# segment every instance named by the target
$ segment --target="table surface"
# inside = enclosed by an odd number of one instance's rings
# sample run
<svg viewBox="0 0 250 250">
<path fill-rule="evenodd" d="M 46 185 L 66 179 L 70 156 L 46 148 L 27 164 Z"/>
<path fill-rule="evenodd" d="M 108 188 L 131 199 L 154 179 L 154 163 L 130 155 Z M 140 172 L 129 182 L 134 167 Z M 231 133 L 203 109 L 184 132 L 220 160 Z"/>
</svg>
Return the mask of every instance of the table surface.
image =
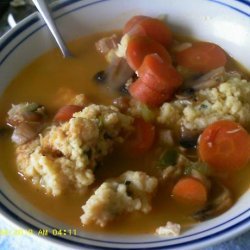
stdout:
<svg viewBox="0 0 250 250">
<path fill-rule="evenodd" d="M 17 229 L 17 227 L 0 216 L 0 250 L 18 250 L 22 249 L 31 250 L 45 250 L 43 249 L 50 250 L 62 250 L 63 248 L 49 242 L 41 238 L 34 236 L 10 236 L 7 232 L 6 236 L 1 233 L 2 231 L 9 232 L 9 234 Z M 7 21 L 9 13 L 12 13 L 14 17 L 17 22 L 35 10 L 34 6 L 30 5 L 30 4 L 26 4 L 26 6 L 17 8 L 13 7 L 5 6 L 5 12 L 1 14 L 1 7 L 0 10 L 0 36 L 6 32 L 9 28 Z M 203 249 L 204 250 L 250 250 L 250 231 L 249 231 L 233 239 L 226 242 Z M 11 2 L 9 1 L 0 1 L 0 8 L 2 3 L 3 2 Z M 49 2 L 53 2 L 55 0 L 46 0 Z M 30 1 L 26 0 L 27 3 Z"/>
</svg>

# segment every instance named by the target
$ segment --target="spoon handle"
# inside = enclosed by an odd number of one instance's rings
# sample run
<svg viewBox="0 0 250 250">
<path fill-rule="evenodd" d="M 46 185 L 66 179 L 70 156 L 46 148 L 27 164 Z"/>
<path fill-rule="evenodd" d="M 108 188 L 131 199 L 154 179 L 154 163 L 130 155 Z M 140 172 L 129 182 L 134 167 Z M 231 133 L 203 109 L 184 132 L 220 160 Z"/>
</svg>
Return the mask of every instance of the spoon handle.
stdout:
<svg viewBox="0 0 250 250">
<path fill-rule="evenodd" d="M 42 16 L 44 20 L 52 34 L 56 41 L 64 57 L 71 57 L 72 55 L 68 48 L 67 47 L 62 37 L 57 28 L 53 19 L 49 8 L 45 0 L 33 0 L 33 2 L 36 7 Z"/>
</svg>

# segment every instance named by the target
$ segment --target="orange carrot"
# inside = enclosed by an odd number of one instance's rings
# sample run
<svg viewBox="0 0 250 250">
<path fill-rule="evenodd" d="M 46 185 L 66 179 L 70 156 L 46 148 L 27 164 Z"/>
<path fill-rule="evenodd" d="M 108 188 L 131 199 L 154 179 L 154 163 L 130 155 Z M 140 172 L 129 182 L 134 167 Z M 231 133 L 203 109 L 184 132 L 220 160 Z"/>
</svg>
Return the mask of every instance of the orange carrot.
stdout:
<svg viewBox="0 0 250 250">
<path fill-rule="evenodd" d="M 161 59 L 159 55 L 155 54 L 150 54 L 145 57 L 143 62 L 141 66 L 138 70 L 138 75 L 145 84 L 150 88 L 165 95 L 169 101 L 172 98 L 173 94 L 177 88 L 181 85 L 182 81 L 182 77 L 181 76 L 173 66 L 167 62 Z"/>
<path fill-rule="evenodd" d="M 168 26 L 162 21 L 158 19 L 144 16 L 135 16 L 128 21 L 124 28 L 123 33 L 129 33 L 132 29 L 137 30 L 138 30 L 140 35 L 141 34 L 143 33 L 147 36 L 163 45 L 164 47 L 168 47 L 172 42 L 172 33 Z M 138 27 L 139 25 L 140 29 L 136 28 L 136 26 Z M 133 34 L 137 34 L 134 31 Z"/>
<path fill-rule="evenodd" d="M 131 96 L 137 100 L 149 106 L 154 107 L 160 106 L 167 98 L 167 96 L 154 90 L 149 87 L 139 78 L 129 86 L 128 90 Z"/>
<path fill-rule="evenodd" d="M 160 44 L 149 38 L 144 36 L 134 36 L 129 40 L 126 52 L 126 58 L 129 65 L 132 69 L 136 71 L 141 65 L 143 61 L 145 56 L 149 54 L 156 53 L 165 61 L 167 62 L 171 62 L 171 58 L 169 54 L 165 48 Z"/>
<path fill-rule="evenodd" d="M 205 129 L 201 135 L 199 140 L 198 147 L 199 153 L 201 160 L 209 164 L 214 170 L 218 171 L 233 172 L 238 170 L 242 168 L 246 165 L 250 158 L 250 137 L 248 133 L 245 129 L 235 122 L 226 120 L 221 120 L 210 125 Z"/>
<path fill-rule="evenodd" d="M 82 106 L 74 105 L 68 105 L 61 107 L 56 114 L 54 118 L 55 121 L 60 122 L 64 122 L 70 120 L 75 112 L 78 112 L 82 110 L 83 108 Z"/>
<path fill-rule="evenodd" d="M 186 49 L 176 53 L 176 59 L 178 64 L 183 66 L 194 71 L 200 72 L 203 73 L 207 72 L 211 70 L 225 65 L 227 61 L 227 57 L 226 54 L 222 48 L 215 44 L 207 42 L 196 42 L 191 45 L 193 46 Z"/>
<path fill-rule="evenodd" d="M 136 118 L 134 122 L 135 131 L 134 132 L 127 142 L 126 145 L 127 150 L 131 156 L 139 156 L 146 153 L 150 150 L 154 143 L 155 139 L 155 128 L 152 124 L 145 121 L 141 118 Z"/>
<path fill-rule="evenodd" d="M 172 191 L 172 197 L 177 201 L 181 203 L 186 204 L 201 206 L 204 206 L 207 200 L 207 190 L 204 184 L 200 181 L 192 177 L 182 177 L 175 185 Z"/>
<path fill-rule="evenodd" d="M 143 20 L 148 18 L 147 16 L 139 15 L 135 16 L 134 16 L 130 19 L 128 20 L 123 29 L 123 34 L 129 33 L 131 30 L 132 29 L 137 25 L 139 24 L 139 22 Z"/>
</svg>

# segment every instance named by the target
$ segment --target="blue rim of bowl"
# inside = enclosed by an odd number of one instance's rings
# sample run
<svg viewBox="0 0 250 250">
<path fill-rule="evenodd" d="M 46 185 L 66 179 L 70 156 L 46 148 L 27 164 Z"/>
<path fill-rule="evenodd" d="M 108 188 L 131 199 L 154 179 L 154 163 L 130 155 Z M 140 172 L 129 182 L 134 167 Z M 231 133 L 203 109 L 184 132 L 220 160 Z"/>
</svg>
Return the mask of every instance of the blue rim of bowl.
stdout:
<svg viewBox="0 0 250 250">
<path fill-rule="evenodd" d="M 233 231 L 235 235 L 241 233 L 249 228 L 250 222 L 250 215 L 240 221 L 218 232 L 200 238 L 185 242 L 178 243 L 171 245 L 167 245 L 154 247 L 147 247 L 147 249 L 172 249 L 173 247 L 178 248 L 183 246 L 187 247 L 188 246 L 207 241 L 211 240 L 211 238 L 214 243 L 218 237 L 238 228 L 241 230 Z M 238 215 L 216 226 L 210 228 L 206 230 L 194 234 L 171 239 L 158 240 L 150 242 L 123 242 L 113 241 L 97 240 L 93 238 L 89 238 L 78 236 L 73 237 L 78 238 L 85 240 L 90 240 L 94 243 L 95 242 L 111 244 L 124 244 L 125 246 L 132 245 L 138 245 L 162 243 L 169 242 L 178 239 L 191 237 L 214 229 L 230 222 L 236 219 L 249 212 L 250 208 Z M 0 45 L 0 52 L 16 37 L 24 31 L 40 20 L 37 15 L 33 15 L 28 18 L 22 22 L 17 27 L 12 33 L 7 33 L 4 37 L 3 41 Z M 37 232 L 41 229 L 23 219 L 12 211 L 6 207 L 0 200 L 0 211 L 4 214 L 11 220 L 18 221 L 19 225 L 25 228 L 30 228 Z M 72 245 L 84 247 L 89 249 L 115 249 L 111 247 L 113 246 L 104 247 L 97 246 L 93 244 L 88 244 L 70 240 L 65 238 L 56 236 L 50 233 L 49 233 L 48 237 L 54 240 Z M 2 196 L 10 203 L 18 210 L 27 216 L 31 219 L 47 227 L 52 230 L 56 228 L 46 224 L 33 217 L 24 211 L 14 203 L 10 200 L 7 197 L 1 190 L 0 195 Z M 45 24 L 43 24 L 30 33 L 10 50 L 5 57 L 0 61 L 0 66 L 16 48 L 27 39 L 36 32 L 45 26 Z M 219 0 L 203 0 L 219 4 L 224 6 L 240 13 L 250 18 L 250 14 L 236 7 L 224 2 L 220 2 Z M 98 0 L 65 12 L 57 17 L 57 19 L 61 17 L 70 13 L 89 6 L 113 0 Z M 57 4 L 51 10 L 56 11 L 68 6 L 76 3 L 83 0 L 67 0 Z M 250 2 L 243 0 L 232 0 L 245 5 L 250 6 Z M 128 248 L 131 249 L 142 249 L 137 247 L 135 248 Z"/>
<path fill-rule="evenodd" d="M 89 240 L 100 243 L 113 244 L 135 245 L 146 244 L 166 243 L 179 239 L 189 238 L 206 232 L 214 229 L 224 225 L 250 212 L 250 208 L 247 210 L 225 222 L 210 228 L 196 233 L 185 236 L 181 236 L 177 238 L 171 238 L 167 239 L 148 242 L 127 242 L 99 240 L 91 238 L 74 235 L 72 235 L 73 238 L 85 240 Z M 171 245 L 165 246 L 153 247 L 149 247 L 146 249 L 172 249 L 172 247 L 178 248 L 183 246 L 187 246 L 187 244 L 192 245 L 205 240 L 210 240 L 217 236 L 224 235 L 239 226 L 243 226 L 250 223 L 250 215 L 248 217 L 222 230 L 206 236 L 204 236 L 201 238 L 195 239 L 190 242 L 189 241 Z M 0 196 L 2 196 L 14 207 L 21 212 L 26 216 L 40 224 L 45 227 L 49 229 L 48 237 L 67 243 L 73 243 L 74 245 L 87 247 L 92 248 L 110 249 L 110 247 L 101 247 L 90 245 L 85 245 L 85 243 L 74 241 L 53 235 L 52 231 L 55 230 L 60 230 L 60 229 L 47 224 L 35 218 L 20 208 L 14 203 L 5 195 L 0 190 Z M 40 228 L 26 221 L 22 218 L 10 210 L 0 202 L 0 209 L 1 205 L 5 214 L 9 215 L 21 224 L 24 224 L 27 229 L 31 229 L 37 232 L 41 229 Z M 128 248 L 131 249 L 141 249 L 139 248 Z M 227 238 L 225 236 L 224 240 Z"/>
</svg>

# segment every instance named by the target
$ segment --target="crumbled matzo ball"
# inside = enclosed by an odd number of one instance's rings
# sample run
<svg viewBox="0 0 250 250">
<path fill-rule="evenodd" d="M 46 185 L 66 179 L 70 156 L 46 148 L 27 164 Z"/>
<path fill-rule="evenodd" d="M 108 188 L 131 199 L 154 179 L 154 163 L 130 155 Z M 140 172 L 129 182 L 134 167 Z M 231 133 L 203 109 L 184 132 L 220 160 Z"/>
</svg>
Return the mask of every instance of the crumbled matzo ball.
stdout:
<svg viewBox="0 0 250 250">
<path fill-rule="evenodd" d="M 250 82 L 236 77 L 231 77 L 226 82 L 222 83 L 216 88 L 208 88 L 197 92 L 194 99 L 187 103 L 183 103 L 182 101 L 178 100 L 168 103 L 163 104 L 160 110 L 160 113 L 157 119 L 159 123 L 163 124 L 168 127 L 172 128 L 177 125 L 186 127 L 188 129 L 193 130 L 193 129 L 202 131 L 205 128 L 210 124 L 216 121 L 226 119 L 235 121 L 246 127 L 250 127 Z"/>
<path fill-rule="evenodd" d="M 121 143 L 132 130 L 132 126 L 133 118 L 129 116 L 122 114 L 113 106 L 105 106 L 92 104 L 74 115 L 69 121 L 61 124 L 48 127 L 40 137 L 40 138 L 17 147 L 17 163 L 19 171 L 27 178 L 31 179 L 33 183 L 45 189 L 47 193 L 55 196 L 60 194 L 65 188 L 72 187 L 80 191 L 93 183 L 95 179 L 93 172 L 94 168 L 99 160 L 100 160 L 112 150 L 114 143 L 118 142 Z"/>
<path fill-rule="evenodd" d="M 171 237 L 176 237 L 180 235 L 181 226 L 179 224 L 173 223 L 169 221 L 168 221 L 165 226 L 162 226 L 156 229 L 156 234 L 160 236 Z"/>
<path fill-rule="evenodd" d="M 94 223 L 102 227 L 104 227 L 107 223 L 123 213 L 136 211 L 140 211 L 144 213 L 148 213 L 151 209 L 151 199 L 156 189 L 158 182 L 155 177 L 151 177 L 144 173 L 140 172 L 127 171 L 119 177 L 115 179 L 110 179 L 103 183 L 87 201 L 85 205 L 82 208 L 84 213 L 81 217 L 81 221 L 83 225 Z"/>
</svg>

